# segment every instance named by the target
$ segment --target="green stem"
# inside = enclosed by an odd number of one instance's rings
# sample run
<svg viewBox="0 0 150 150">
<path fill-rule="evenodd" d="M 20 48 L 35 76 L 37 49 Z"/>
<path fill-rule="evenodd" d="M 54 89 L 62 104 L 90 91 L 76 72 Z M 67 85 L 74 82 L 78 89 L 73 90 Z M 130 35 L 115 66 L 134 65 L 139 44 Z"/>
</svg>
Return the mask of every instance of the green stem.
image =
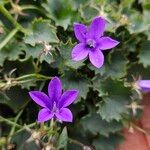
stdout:
<svg viewBox="0 0 150 150">
<path fill-rule="evenodd" d="M 15 26 L 21 26 L 19 25 L 18 24 L 15 19 L 11 16 L 7 10 L 8 9 L 4 9 L 6 8 L 1 4 L 0 5 L 0 10 L 3 14 L 6 18 L 7 17 L 10 22 Z"/>
<path fill-rule="evenodd" d="M 8 144 L 11 140 L 11 138 L 15 131 L 16 125 L 15 123 L 12 127 L 8 137 Z M 15 122 L 16 124 L 23 111 L 22 109 L 18 114 L 15 119 Z"/>
<path fill-rule="evenodd" d="M 20 6 L 22 10 L 32 9 L 37 10 L 40 12 L 41 12 L 41 14 L 45 15 L 45 12 L 43 11 L 39 8 L 35 6 L 31 5 L 24 5 Z"/>
<path fill-rule="evenodd" d="M 5 117 L 0 116 L 0 122 L 4 122 L 10 125 L 14 125 L 19 128 L 23 127 L 22 126 L 14 122 L 9 120 L 10 119 L 3 118 Z"/>
<path fill-rule="evenodd" d="M 76 140 L 69 138 L 69 142 L 72 143 L 76 144 L 82 147 L 85 145 L 80 142 Z"/>
<path fill-rule="evenodd" d="M 32 123 L 28 125 L 25 125 L 29 128 L 33 127 L 38 123 L 35 122 L 33 123 Z M 15 132 L 14 134 L 16 134 L 22 131 L 26 130 L 23 126 L 22 128 Z"/>
<path fill-rule="evenodd" d="M 50 79 L 52 78 L 44 75 L 38 74 L 28 74 L 17 78 L 15 79 L 17 80 L 23 80 L 27 78 L 33 77 L 46 79 Z"/>
<path fill-rule="evenodd" d="M 16 27 L 20 29 L 19 30 L 25 33 L 27 33 L 26 29 L 25 29 L 13 18 L 7 10 L 8 9 L 4 9 L 6 8 L 1 4 L 0 5 L 0 12 L 2 12 L 5 17 Z"/>
<path fill-rule="evenodd" d="M 16 33 L 17 33 L 19 29 L 17 28 L 16 28 L 12 30 L 0 44 L 0 50 L 9 42 L 11 38 L 13 38 Z"/>
</svg>

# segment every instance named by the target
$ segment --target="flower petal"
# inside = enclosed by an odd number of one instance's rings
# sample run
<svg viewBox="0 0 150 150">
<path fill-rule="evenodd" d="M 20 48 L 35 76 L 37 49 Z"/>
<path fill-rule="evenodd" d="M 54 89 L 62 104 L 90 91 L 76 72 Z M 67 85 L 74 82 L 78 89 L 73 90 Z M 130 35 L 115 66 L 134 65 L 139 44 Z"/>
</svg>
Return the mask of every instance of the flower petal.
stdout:
<svg viewBox="0 0 150 150">
<path fill-rule="evenodd" d="M 119 44 L 119 42 L 115 40 L 110 38 L 111 37 L 101 37 L 99 41 L 99 45 L 100 43 L 99 48 L 101 50 L 105 50 L 113 48 Z"/>
<path fill-rule="evenodd" d="M 99 68 L 103 65 L 104 61 L 104 57 L 103 53 L 99 50 L 92 50 L 94 51 L 90 51 L 89 56 L 89 58 L 91 62 L 95 67 Z"/>
<path fill-rule="evenodd" d="M 59 102 L 59 108 L 66 107 L 70 105 L 72 102 L 73 104 L 73 102 L 77 97 L 79 92 L 76 90 L 69 90 L 65 92 L 64 92 L 62 96 L 61 97 L 60 101 Z"/>
<path fill-rule="evenodd" d="M 150 80 L 140 80 L 139 83 L 140 88 L 144 91 L 150 91 Z"/>
<path fill-rule="evenodd" d="M 88 49 L 87 50 L 85 44 L 81 43 L 79 44 L 78 44 L 73 48 L 72 53 L 72 59 L 76 61 L 79 61 L 86 58 L 87 57 L 89 52 Z"/>
<path fill-rule="evenodd" d="M 85 25 L 78 23 L 74 23 L 74 32 L 76 37 L 80 42 L 84 42 L 85 40 L 85 34 L 87 31 L 87 27 Z"/>
<path fill-rule="evenodd" d="M 44 122 L 51 119 L 52 117 L 53 119 L 54 114 L 50 112 L 50 110 L 46 108 L 44 108 L 40 110 L 38 116 L 38 122 Z"/>
<path fill-rule="evenodd" d="M 94 38 L 98 38 L 102 36 L 103 36 L 103 35 L 105 28 L 106 20 L 104 18 L 100 17 L 98 17 L 94 18 L 95 19 L 91 22 L 87 35 L 88 37 L 92 38 L 96 37 Z"/>
<path fill-rule="evenodd" d="M 72 122 L 73 118 L 72 112 L 67 108 L 64 108 L 60 109 L 59 113 L 57 113 L 55 114 L 57 118 L 58 119 L 65 122 Z"/>
<path fill-rule="evenodd" d="M 42 92 L 38 91 L 30 91 L 29 94 L 33 101 L 34 101 L 39 105 L 43 107 L 48 107 L 50 110 L 52 107 L 52 102 L 46 94 Z"/>
<path fill-rule="evenodd" d="M 54 102 L 55 100 L 56 104 L 57 104 L 60 97 L 61 97 L 62 91 L 62 87 L 60 79 L 58 77 L 54 77 L 50 82 L 48 86 L 48 93 L 51 100 L 52 101 Z"/>
</svg>

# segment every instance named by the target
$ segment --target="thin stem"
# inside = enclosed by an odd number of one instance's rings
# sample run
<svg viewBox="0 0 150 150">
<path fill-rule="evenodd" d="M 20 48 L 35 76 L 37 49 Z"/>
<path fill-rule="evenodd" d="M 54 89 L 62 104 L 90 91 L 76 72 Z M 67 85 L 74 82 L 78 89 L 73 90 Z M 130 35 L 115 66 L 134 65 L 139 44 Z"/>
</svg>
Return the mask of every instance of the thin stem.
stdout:
<svg viewBox="0 0 150 150">
<path fill-rule="evenodd" d="M 0 12 L 2 12 L 5 17 L 16 27 L 20 29 L 20 31 L 25 32 L 23 33 L 27 33 L 26 29 L 25 29 L 13 18 L 7 10 L 8 9 L 4 9 L 6 8 L 1 4 L 0 5 Z"/>
<path fill-rule="evenodd" d="M 69 138 L 69 142 L 72 143 L 76 144 L 82 147 L 85 145 L 80 142 L 76 140 Z"/>
<path fill-rule="evenodd" d="M 17 28 L 16 28 L 12 30 L 0 44 L 0 50 L 9 42 L 11 38 L 13 38 L 16 33 L 17 33 L 19 29 Z"/>
<path fill-rule="evenodd" d="M 14 125 L 19 128 L 23 127 L 22 126 L 14 122 L 9 120 L 10 119 L 3 118 L 5 117 L 0 116 L 0 122 L 4 122 L 10 125 Z"/>
<path fill-rule="evenodd" d="M 25 125 L 29 128 L 33 127 L 38 123 L 35 122 L 33 123 L 32 123 L 28 125 Z M 22 131 L 26 130 L 26 128 L 22 127 L 22 128 L 15 132 L 14 135 Z"/>
<path fill-rule="evenodd" d="M 10 14 L 7 10 L 8 9 L 4 9 L 6 8 L 2 5 L 0 5 L 0 11 L 2 12 L 5 17 L 7 17 L 8 20 L 15 26 L 20 26 L 16 21 Z"/>
<path fill-rule="evenodd" d="M 21 80 L 32 77 L 41 78 L 46 79 L 50 79 L 52 78 L 44 75 L 38 74 L 29 74 L 16 78 L 17 82 L 19 80 Z"/>
<path fill-rule="evenodd" d="M 45 15 L 45 12 L 38 8 L 38 7 L 31 5 L 23 5 L 21 6 L 20 6 L 22 10 L 32 9 L 40 11 L 41 13 Z"/>
<path fill-rule="evenodd" d="M 11 140 L 11 138 L 15 131 L 16 125 L 15 123 L 12 127 L 8 137 L 8 144 Z M 23 111 L 22 109 L 18 114 L 15 119 L 15 122 L 16 124 Z"/>
</svg>

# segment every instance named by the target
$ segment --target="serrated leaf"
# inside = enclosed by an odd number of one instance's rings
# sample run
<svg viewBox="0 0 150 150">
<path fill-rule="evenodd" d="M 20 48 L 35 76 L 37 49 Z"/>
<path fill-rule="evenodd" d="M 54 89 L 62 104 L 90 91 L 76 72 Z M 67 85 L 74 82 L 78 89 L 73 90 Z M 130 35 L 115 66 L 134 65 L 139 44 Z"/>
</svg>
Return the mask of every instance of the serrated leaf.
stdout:
<svg viewBox="0 0 150 150">
<path fill-rule="evenodd" d="M 108 121 L 114 120 L 114 119 L 119 121 L 121 118 L 121 116 L 122 114 L 127 112 L 127 110 L 126 106 L 128 103 L 128 101 L 123 101 L 117 97 L 112 97 L 112 96 L 109 98 L 110 97 L 104 98 L 105 103 L 104 101 L 104 104 L 99 103 L 99 109 L 98 114 L 99 112 L 103 119 L 104 119 Z"/>
<path fill-rule="evenodd" d="M 34 58 L 38 58 L 40 62 L 46 61 L 46 62 L 50 64 L 51 63 L 54 61 L 53 52 L 54 51 L 49 51 L 51 52 L 47 54 L 43 52 L 44 46 L 43 44 L 36 44 L 35 46 L 27 45 L 26 46 L 26 52 L 25 50 L 26 54 L 26 58 L 29 58 L 31 56 Z"/>
<path fill-rule="evenodd" d="M 149 33 L 150 24 L 148 20 L 150 19 L 149 15 L 149 11 L 143 11 L 143 14 L 141 14 L 137 11 L 132 11 L 131 15 L 129 17 L 130 22 L 130 26 L 127 28 L 129 29 L 131 33 L 135 33 L 147 31 Z"/>
<path fill-rule="evenodd" d="M 102 96 L 104 101 L 105 102 L 101 103 L 98 104 L 99 108 L 98 112 L 99 112 L 102 118 L 108 121 L 110 121 L 114 119 L 116 120 L 120 120 L 122 114 L 127 112 L 126 109 L 127 111 L 126 105 L 129 103 L 131 94 L 131 89 L 126 87 L 124 87 L 124 82 L 122 81 L 113 80 L 109 79 L 105 80 L 100 79 L 98 75 L 97 78 L 94 79 L 93 84 L 95 89 L 99 92 L 99 96 Z"/>
<path fill-rule="evenodd" d="M 42 5 L 46 10 L 48 12 L 47 16 L 53 19 L 55 22 L 57 26 L 61 26 L 66 30 L 68 26 L 69 25 L 70 25 L 72 17 L 73 17 L 74 11 L 72 8 L 72 0 L 54 0 L 56 1 L 51 0 L 47 0 L 47 3 L 43 3 Z"/>
<path fill-rule="evenodd" d="M 146 41 L 142 43 L 139 55 L 138 56 L 140 64 L 141 62 L 145 68 L 149 66 L 150 66 L 150 41 Z"/>
<path fill-rule="evenodd" d="M 59 40 L 56 35 L 56 29 L 52 26 L 50 25 L 49 21 L 40 19 L 37 19 L 33 21 L 32 26 L 29 33 L 26 35 L 24 39 L 25 43 L 29 44 L 33 46 L 35 46 L 35 44 L 40 42 L 53 43 L 58 43 L 59 41 Z"/>
<path fill-rule="evenodd" d="M 67 129 L 68 128 L 64 127 L 61 134 L 60 135 L 58 140 L 58 144 L 57 148 L 60 149 L 62 148 L 66 150 L 68 141 L 68 136 Z"/>
<path fill-rule="evenodd" d="M 130 92 L 131 89 L 124 86 L 124 82 L 122 81 L 116 80 L 110 79 L 112 78 L 104 79 L 100 76 L 98 74 L 93 80 L 93 85 L 94 89 L 98 91 L 99 92 L 99 96 L 117 96 L 124 100 L 124 99 L 128 99 L 131 93 Z M 122 97 L 122 95 L 125 95 L 125 97 Z"/>
<path fill-rule="evenodd" d="M 66 72 L 64 76 L 62 78 L 63 86 L 65 90 L 70 89 L 74 89 L 79 90 L 79 98 L 81 98 L 81 97 L 85 99 L 89 90 L 88 83 L 89 85 L 89 81 L 84 77 L 81 77 L 83 76 L 77 74 L 73 72 L 68 72 L 70 71 Z"/>
<path fill-rule="evenodd" d="M 101 116 L 95 113 L 92 114 L 88 116 L 86 116 L 81 120 L 82 126 L 83 126 L 85 130 L 87 130 L 96 135 L 98 133 L 105 136 L 109 136 L 110 133 L 115 133 L 117 131 L 121 130 L 122 126 L 120 123 L 120 122 L 115 121 L 109 122 L 109 123 L 104 120 L 100 117 Z"/>
<path fill-rule="evenodd" d="M 105 137 L 101 136 L 94 140 L 93 143 L 93 144 L 96 149 L 97 150 L 116 150 L 117 145 L 123 141 L 123 137 L 119 135 L 111 134 L 113 135 L 108 136 L 110 137 Z"/>
<path fill-rule="evenodd" d="M 85 5 L 81 5 L 80 10 L 81 11 L 79 11 L 82 17 L 86 20 L 90 20 L 96 16 L 98 16 L 98 12 L 99 13 L 97 9 L 93 7 L 91 7 L 92 3 L 91 5 L 88 1 L 88 3 L 85 3 Z"/>
<path fill-rule="evenodd" d="M 2 66 L 4 62 L 5 59 L 11 60 L 15 60 L 19 59 L 19 55 L 23 54 L 23 50 L 25 49 L 25 45 L 22 43 L 14 42 L 12 43 L 8 46 L 4 48 L 1 50 L 0 51 L 0 65 Z"/>
</svg>

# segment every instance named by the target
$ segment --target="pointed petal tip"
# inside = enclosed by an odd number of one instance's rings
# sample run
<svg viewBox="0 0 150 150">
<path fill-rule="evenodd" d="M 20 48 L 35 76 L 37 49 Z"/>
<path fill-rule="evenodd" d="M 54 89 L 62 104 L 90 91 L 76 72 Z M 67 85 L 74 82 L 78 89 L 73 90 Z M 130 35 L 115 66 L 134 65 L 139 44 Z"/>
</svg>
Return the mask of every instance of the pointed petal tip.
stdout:
<svg viewBox="0 0 150 150">
<path fill-rule="evenodd" d="M 28 94 L 30 95 L 35 91 L 29 91 Z"/>
<path fill-rule="evenodd" d="M 106 50 L 111 49 L 117 46 L 120 42 L 111 38 L 107 36 L 102 36 L 104 37 L 101 37 L 99 41 L 100 43 L 99 49 L 102 50 Z"/>
<path fill-rule="evenodd" d="M 79 94 L 79 90 L 78 90 L 72 89 L 74 90 L 70 90 L 72 91 L 76 94 L 76 98 Z"/>
<path fill-rule="evenodd" d="M 54 80 L 54 79 L 58 80 L 60 79 L 56 76 L 55 76 L 50 80 Z"/>
<path fill-rule="evenodd" d="M 99 65 L 96 66 L 95 64 L 94 66 L 99 69 L 100 68 L 104 65 L 104 63 L 98 66 Z"/>
<path fill-rule="evenodd" d="M 93 20 L 96 19 L 105 20 L 106 21 L 105 17 L 103 16 L 96 16 L 96 18 L 95 16 Z"/>
</svg>

